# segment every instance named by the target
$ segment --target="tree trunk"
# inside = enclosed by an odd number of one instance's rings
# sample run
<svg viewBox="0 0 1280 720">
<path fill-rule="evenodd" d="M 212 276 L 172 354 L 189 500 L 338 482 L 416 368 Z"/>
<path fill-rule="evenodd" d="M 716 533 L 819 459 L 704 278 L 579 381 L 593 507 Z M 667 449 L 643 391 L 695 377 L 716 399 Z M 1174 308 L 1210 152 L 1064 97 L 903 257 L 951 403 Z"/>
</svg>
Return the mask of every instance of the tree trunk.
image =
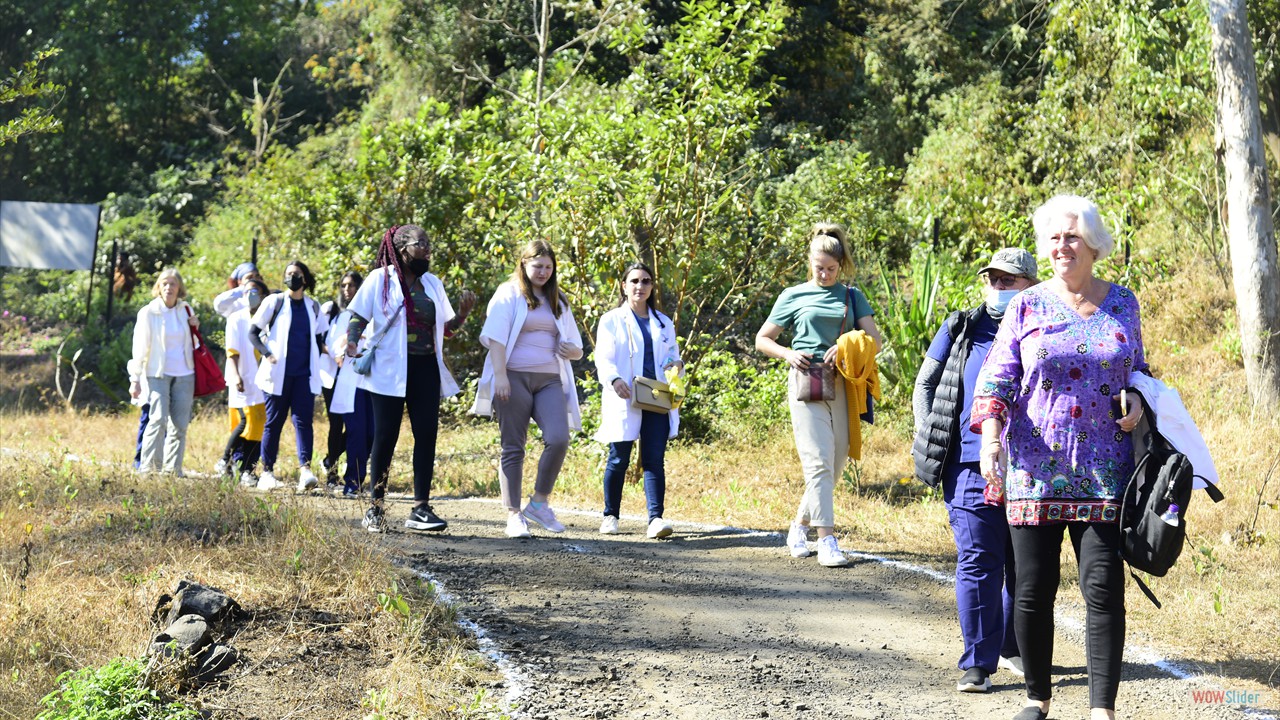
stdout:
<svg viewBox="0 0 1280 720">
<path fill-rule="evenodd" d="M 1263 145 L 1253 47 L 1248 30 L 1245 0 L 1209 0 L 1213 65 L 1217 84 L 1218 148 L 1224 166 L 1228 209 L 1226 220 L 1245 369 L 1251 397 L 1258 406 L 1270 408 L 1280 402 L 1280 274 Z"/>
</svg>

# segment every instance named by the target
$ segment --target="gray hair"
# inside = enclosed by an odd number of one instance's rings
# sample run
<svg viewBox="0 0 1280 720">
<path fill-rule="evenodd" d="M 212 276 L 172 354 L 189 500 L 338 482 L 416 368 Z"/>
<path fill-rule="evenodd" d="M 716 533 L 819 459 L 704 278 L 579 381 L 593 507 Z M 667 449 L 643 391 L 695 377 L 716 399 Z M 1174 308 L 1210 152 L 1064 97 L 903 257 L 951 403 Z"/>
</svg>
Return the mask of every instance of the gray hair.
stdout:
<svg viewBox="0 0 1280 720">
<path fill-rule="evenodd" d="M 1032 221 L 1036 236 L 1037 254 L 1048 259 L 1051 246 L 1050 235 L 1058 228 L 1057 223 L 1064 218 L 1076 218 L 1080 235 L 1085 245 L 1095 252 L 1095 261 L 1099 261 L 1110 255 L 1116 242 L 1103 223 L 1098 206 L 1089 199 L 1078 195 L 1062 194 L 1051 198 L 1034 211 Z"/>
</svg>

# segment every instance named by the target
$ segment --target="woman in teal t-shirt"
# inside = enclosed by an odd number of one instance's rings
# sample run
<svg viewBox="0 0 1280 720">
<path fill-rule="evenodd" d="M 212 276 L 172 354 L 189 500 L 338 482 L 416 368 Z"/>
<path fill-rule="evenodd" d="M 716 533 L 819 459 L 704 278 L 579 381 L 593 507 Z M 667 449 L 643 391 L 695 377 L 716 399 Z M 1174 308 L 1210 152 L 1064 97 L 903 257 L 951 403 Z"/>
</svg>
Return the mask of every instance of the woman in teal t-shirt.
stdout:
<svg viewBox="0 0 1280 720">
<path fill-rule="evenodd" d="M 880 346 L 881 340 L 870 305 L 861 291 L 839 281 L 852 276 L 853 264 L 844 227 L 823 222 L 813 227 L 809 248 L 809 281 L 782 291 L 768 318 L 756 335 L 756 349 L 768 356 L 785 361 L 792 369 L 807 370 L 811 362 L 833 363 L 836 352 L 836 342 L 843 331 L 862 329 Z M 805 491 L 787 537 L 787 545 L 793 557 L 809 557 L 807 537 L 810 526 L 815 527 L 818 535 L 817 553 L 820 564 L 831 567 L 846 565 L 849 561 L 839 548 L 834 532 L 834 482 L 848 458 L 848 410 L 843 382 L 836 382 L 834 401 L 789 401 L 795 443 L 805 477 Z M 789 348 L 776 342 L 785 329 L 793 333 Z"/>
</svg>

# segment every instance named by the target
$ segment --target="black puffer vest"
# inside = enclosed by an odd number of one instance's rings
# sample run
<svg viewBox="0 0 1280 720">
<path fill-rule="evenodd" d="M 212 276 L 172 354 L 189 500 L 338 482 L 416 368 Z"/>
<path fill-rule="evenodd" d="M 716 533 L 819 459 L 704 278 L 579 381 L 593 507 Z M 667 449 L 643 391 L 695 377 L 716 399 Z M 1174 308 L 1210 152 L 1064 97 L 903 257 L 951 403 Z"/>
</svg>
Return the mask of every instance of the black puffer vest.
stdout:
<svg viewBox="0 0 1280 720">
<path fill-rule="evenodd" d="M 917 478 L 931 487 L 939 485 L 953 442 L 958 443 L 958 424 L 964 398 L 964 371 L 973 345 L 972 336 L 978 319 L 987 312 L 985 303 L 969 311 L 956 311 L 946 318 L 949 334 L 952 340 L 948 356 L 931 405 L 913 442 L 912 453 Z"/>
</svg>

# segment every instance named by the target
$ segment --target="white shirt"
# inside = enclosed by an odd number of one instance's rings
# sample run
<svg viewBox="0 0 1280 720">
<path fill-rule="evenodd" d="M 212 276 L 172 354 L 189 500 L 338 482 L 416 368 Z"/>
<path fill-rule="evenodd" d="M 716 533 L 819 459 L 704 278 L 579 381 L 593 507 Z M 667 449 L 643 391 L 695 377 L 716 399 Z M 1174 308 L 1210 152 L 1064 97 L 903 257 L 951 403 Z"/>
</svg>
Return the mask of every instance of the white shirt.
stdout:
<svg viewBox="0 0 1280 720">
<path fill-rule="evenodd" d="M 361 379 L 360 388 L 382 395 L 404 397 L 406 393 L 408 348 L 406 308 L 396 314 L 396 308 L 405 303 L 397 273 L 392 266 L 372 270 L 348 306 L 349 311 L 369 321 L 369 335 L 373 336 L 389 323 L 390 316 L 395 315 L 395 319 L 380 340 L 372 361 L 370 373 Z M 443 361 L 444 325 L 455 316 L 441 282 L 435 275 L 429 273 L 419 278 L 427 295 L 435 305 L 435 353 L 440 374 L 441 398 L 451 397 L 461 390 Z M 389 281 L 384 298 L 384 277 Z"/>
<path fill-rule="evenodd" d="M 190 334 L 189 326 L 182 306 L 177 305 L 163 312 L 164 331 L 163 336 L 164 347 L 163 374 L 169 377 L 181 377 L 193 374 L 194 370 L 187 365 L 186 358 L 186 346 L 192 342 L 184 338 L 184 333 Z"/>
<path fill-rule="evenodd" d="M 257 371 L 255 379 L 258 386 L 267 394 L 278 395 L 283 386 L 290 325 L 296 321 L 308 323 L 308 338 L 310 378 L 310 393 L 319 394 L 321 390 L 319 363 L 319 352 L 314 337 L 328 330 L 328 318 L 319 313 L 319 304 L 312 298 L 304 297 L 303 304 L 307 316 L 300 318 L 293 318 L 289 293 L 279 292 L 269 296 L 262 301 L 252 320 L 252 325 L 259 330 L 270 330 L 265 342 L 277 362 L 273 363 L 264 357 Z"/>
<path fill-rule="evenodd" d="M 594 439 L 606 443 L 636 440 L 639 436 L 643 412 L 618 395 L 611 384 L 614 379 L 622 379 L 634 393 L 633 379 L 642 373 L 644 362 L 644 339 L 636 317 L 629 305 L 625 304 L 604 314 L 598 325 L 594 355 L 598 378 L 603 386 L 601 405 L 601 423 Z M 670 318 L 651 308 L 647 321 L 653 342 L 654 366 L 661 378 L 664 367 L 681 360 L 674 325 Z M 679 410 L 669 411 L 669 438 L 675 438 L 679 427 Z"/>
<path fill-rule="evenodd" d="M 480 337 L 480 343 L 488 349 L 493 342 L 499 342 L 509 351 L 515 344 L 529 311 L 528 304 L 516 283 L 507 280 L 496 290 L 488 305 L 486 318 Z M 563 357 L 556 355 L 562 386 L 565 392 L 569 426 L 573 430 L 582 430 L 581 417 L 572 365 Z M 476 415 L 493 416 L 492 402 L 494 383 L 494 372 L 491 354 L 487 354 L 475 401 L 469 412 Z M 571 310 L 566 304 L 562 303 L 562 312 L 555 322 L 559 333 L 559 341 L 582 347 L 582 339 Z"/>
<path fill-rule="evenodd" d="M 1130 386 L 1141 392 L 1156 417 L 1156 426 L 1160 433 L 1180 452 L 1186 455 L 1192 466 L 1196 477 L 1192 487 L 1202 489 L 1207 481 L 1217 486 L 1220 479 L 1206 443 L 1182 401 L 1178 392 L 1161 381 L 1139 372 L 1132 372 L 1129 379 Z"/>
<path fill-rule="evenodd" d="M 260 367 L 250 340 L 250 333 L 258 331 L 252 326 L 250 310 L 246 307 L 230 314 L 227 319 L 225 334 L 225 346 L 228 353 L 224 375 L 228 391 L 228 408 L 244 408 L 265 403 L 265 395 L 256 383 L 256 375 Z M 244 392 L 237 391 L 232 369 L 235 362 L 231 354 L 233 351 L 239 355 L 239 376 L 244 386 Z"/>
</svg>

